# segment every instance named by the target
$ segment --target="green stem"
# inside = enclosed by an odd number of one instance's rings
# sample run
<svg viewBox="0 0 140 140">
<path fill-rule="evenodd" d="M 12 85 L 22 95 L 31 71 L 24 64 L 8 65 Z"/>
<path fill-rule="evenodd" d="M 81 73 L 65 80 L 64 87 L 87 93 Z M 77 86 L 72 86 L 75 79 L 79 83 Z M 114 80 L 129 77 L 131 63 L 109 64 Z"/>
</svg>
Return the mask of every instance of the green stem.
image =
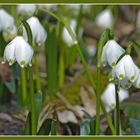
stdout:
<svg viewBox="0 0 140 140">
<path fill-rule="evenodd" d="M 112 121 L 110 117 L 106 111 L 103 103 L 101 101 L 101 107 L 104 114 L 106 118 L 108 123 L 113 135 L 116 135 L 116 131 L 113 125 Z"/>
<path fill-rule="evenodd" d="M 36 82 L 36 86 L 38 94 L 39 93 L 41 93 L 41 84 L 40 79 L 38 66 L 37 59 L 37 54 L 36 47 L 34 47 L 34 62 L 35 74 L 36 78 L 35 76 Z"/>
<path fill-rule="evenodd" d="M 29 67 L 29 77 L 30 89 L 29 87 L 30 91 L 30 96 L 31 110 L 31 135 L 35 135 L 36 134 L 37 126 L 37 122 L 36 111 L 36 107 L 34 93 L 34 87 L 33 72 L 32 67 Z M 23 24 L 27 32 L 28 38 L 28 43 L 33 47 L 32 33 L 29 25 L 26 21 L 22 21 Z"/>
<path fill-rule="evenodd" d="M 116 135 L 120 135 L 120 113 L 119 100 L 119 94 L 118 89 L 119 91 L 118 87 L 119 89 L 118 84 L 115 84 L 115 90 L 116 102 L 115 115 L 115 123 L 116 131 Z"/>
<path fill-rule="evenodd" d="M 34 86 L 33 77 L 32 73 L 33 75 L 32 67 L 30 67 L 29 70 L 29 75 L 30 89 L 30 96 L 31 110 L 31 135 L 35 135 L 36 133 L 37 124 L 36 119 L 36 114 L 35 105 L 34 90 Z"/>
<path fill-rule="evenodd" d="M 63 48 L 61 47 L 62 48 L 60 52 L 59 61 L 59 87 L 62 87 L 64 84 L 64 57 Z"/>
<path fill-rule="evenodd" d="M 92 74 L 90 72 L 88 68 L 88 66 L 82 53 L 79 46 L 77 45 L 75 46 L 80 56 L 82 62 L 85 70 L 88 78 L 94 90 L 96 90 L 96 88 L 94 84 L 93 77 L 92 79 Z M 108 113 L 107 113 L 105 108 L 100 98 L 101 106 L 102 110 L 107 120 L 109 126 L 111 130 L 113 135 L 116 133 L 115 130 L 114 126 L 113 126 L 111 118 Z M 96 94 L 96 91 L 95 92 Z"/>
<path fill-rule="evenodd" d="M 96 123 L 95 134 L 98 135 L 100 134 L 100 103 L 101 99 L 100 101 L 101 89 L 101 75 L 100 68 L 101 67 L 97 66 L 97 79 L 96 94 Z"/>
<path fill-rule="evenodd" d="M 26 77 L 26 69 L 25 68 L 21 68 L 21 74 L 22 88 L 22 104 L 25 105 L 26 105 L 27 94 L 27 90 Z"/>
</svg>

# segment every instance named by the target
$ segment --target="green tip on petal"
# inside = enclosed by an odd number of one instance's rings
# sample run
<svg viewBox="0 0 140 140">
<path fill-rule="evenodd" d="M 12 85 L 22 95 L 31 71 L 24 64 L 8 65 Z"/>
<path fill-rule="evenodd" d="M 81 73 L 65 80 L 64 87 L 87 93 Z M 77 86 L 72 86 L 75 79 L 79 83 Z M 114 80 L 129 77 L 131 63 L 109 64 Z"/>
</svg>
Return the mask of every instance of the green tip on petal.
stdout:
<svg viewBox="0 0 140 140">
<path fill-rule="evenodd" d="M 128 90 L 129 86 L 128 84 L 127 84 L 125 84 L 125 88 L 127 88 Z"/>
<path fill-rule="evenodd" d="M 105 61 L 102 62 L 103 66 L 106 66 L 107 62 Z"/>
<path fill-rule="evenodd" d="M 112 67 L 116 65 L 115 61 L 114 63 L 113 61 L 111 65 Z"/>
<path fill-rule="evenodd" d="M 140 87 L 140 83 L 139 82 L 138 87 Z"/>
<path fill-rule="evenodd" d="M 23 69 L 25 64 L 26 64 L 24 60 L 23 59 L 20 63 L 20 65 Z"/>
<path fill-rule="evenodd" d="M 134 81 L 135 77 L 134 74 L 132 77 L 131 75 L 130 81 Z"/>
<path fill-rule="evenodd" d="M 36 44 L 39 46 L 41 46 L 41 42 L 40 41 Z"/>
<path fill-rule="evenodd" d="M 13 60 L 11 58 L 9 61 L 9 62 L 10 67 L 13 63 Z"/>
<path fill-rule="evenodd" d="M 128 84 L 131 84 L 133 82 L 129 80 L 128 79 Z"/>
<path fill-rule="evenodd" d="M 32 63 L 30 61 L 29 66 L 32 67 Z"/>
<path fill-rule="evenodd" d="M 120 80 L 124 78 L 124 75 L 122 74 L 120 74 L 119 77 Z"/>
<path fill-rule="evenodd" d="M 116 108 L 114 107 L 116 106 L 114 102 L 112 105 L 112 108 Z"/>
<path fill-rule="evenodd" d="M 79 43 L 78 42 L 76 39 L 74 42 L 75 45 Z"/>
</svg>

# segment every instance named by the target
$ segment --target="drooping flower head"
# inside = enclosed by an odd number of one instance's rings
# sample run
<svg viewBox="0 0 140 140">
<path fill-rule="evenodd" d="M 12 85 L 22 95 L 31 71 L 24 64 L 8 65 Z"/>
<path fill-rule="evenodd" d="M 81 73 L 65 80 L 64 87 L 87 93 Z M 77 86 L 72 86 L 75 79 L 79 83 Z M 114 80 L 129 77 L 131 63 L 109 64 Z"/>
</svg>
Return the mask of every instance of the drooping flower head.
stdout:
<svg viewBox="0 0 140 140">
<path fill-rule="evenodd" d="M 14 18 L 8 13 L 3 9 L 0 9 L 0 31 L 2 32 L 5 39 L 10 40 L 14 38 L 12 37 L 15 37 L 17 33 L 16 27 L 14 22 Z"/>
<path fill-rule="evenodd" d="M 104 28 L 112 28 L 113 24 L 113 17 L 111 11 L 108 9 L 105 10 L 98 14 L 95 20 L 96 24 L 101 27 Z"/>
<path fill-rule="evenodd" d="M 47 33 L 44 28 L 41 24 L 37 17 L 32 17 L 28 19 L 27 22 L 29 25 L 31 29 L 33 38 L 33 41 L 39 45 L 40 44 L 44 43 L 47 37 Z M 27 39 L 27 33 L 24 27 L 23 30 L 23 36 L 26 41 Z"/>
<path fill-rule="evenodd" d="M 25 16 L 32 16 L 36 10 L 37 8 L 37 6 L 33 4 L 22 4 L 18 5 L 17 9 L 19 14 Z"/>
<path fill-rule="evenodd" d="M 107 42 L 103 48 L 102 53 L 101 60 L 104 66 L 108 63 L 111 67 L 114 67 L 115 66 L 117 61 L 119 58 L 125 51 L 115 40 L 111 40 L 107 41 Z"/>
<path fill-rule="evenodd" d="M 68 46 L 69 47 L 70 47 L 75 44 L 78 43 L 74 41 L 66 28 L 65 26 L 62 33 L 62 37 L 64 41 Z M 75 20 L 71 20 L 70 22 L 70 26 L 74 34 L 75 34 L 77 23 L 77 21 Z M 82 28 L 81 28 L 79 32 L 79 36 L 82 36 L 83 31 Z"/>
<path fill-rule="evenodd" d="M 130 55 L 125 55 L 117 64 L 114 68 L 113 67 L 112 74 L 113 78 L 117 77 L 119 79 L 120 83 L 123 87 L 128 88 L 132 85 L 132 83 L 136 81 L 138 77 L 139 70 L 138 68 L 134 63 Z"/>
<path fill-rule="evenodd" d="M 115 85 L 113 83 L 109 83 L 102 95 L 101 98 L 103 102 L 104 103 L 107 110 L 109 111 L 113 109 L 114 109 L 114 108 L 116 105 L 116 101 L 115 96 L 116 98 L 115 93 L 116 95 L 115 90 Z M 129 95 L 128 91 L 122 88 L 120 88 L 119 93 L 119 102 L 121 102 L 127 98 L 129 97 Z"/>
<path fill-rule="evenodd" d="M 33 50 L 31 46 L 22 38 L 24 37 L 18 36 L 12 40 L 5 48 L 4 53 L 4 61 L 1 63 L 6 63 L 7 60 L 9 63 L 9 65 L 11 65 L 15 62 L 17 61 L 20 66 L 23 67 L 27 66 L 28 64 L 30 65 L 31 60 L 33 56 Z"/>
</svg>

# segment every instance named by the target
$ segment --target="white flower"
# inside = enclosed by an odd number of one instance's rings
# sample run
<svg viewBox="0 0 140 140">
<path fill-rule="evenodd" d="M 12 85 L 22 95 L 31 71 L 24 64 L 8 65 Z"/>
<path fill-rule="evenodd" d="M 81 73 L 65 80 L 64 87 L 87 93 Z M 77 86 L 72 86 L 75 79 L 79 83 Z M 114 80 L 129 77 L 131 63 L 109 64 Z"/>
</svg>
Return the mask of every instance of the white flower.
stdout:
<svg viewBox="0 0 140 140">
<path fill-rule="evenodd" d="M 9 65 L 11 65 L 16 61 L 15 52 L 16 42 L 16 38 L 14 39 L 5 47 L 4 54 L 4 61 L 2 62 L 3 64 L 6 63 L 7 60 L 9 63 Z"/>
<path fill-rule="evenodd" d="M 67 29 L 64 27 L 62 34 L 62 37 L 65 43 L 70 47 L 75 44 L 77 44 L 77 40 L 76 43 L 72 38 Z M 70 21 L 70 26 L 74 34 L 75 34 L 76 26 L 77 25 L 77 21 L 73 19 L 73 20 Z M 82 36 L 83 31 L 81 27 L 79 34 L 79 36 Z"/>
<path fill-rule="evenodd" d="M 47 37 L 47 34 L 44 28 L 39 21 L 37 17 L 31 17 L 27 20 L 27 24 L 28 23 L 30 27 L 32 32 L 33 40 L 35 43 L 40 44 L 44 43 Z M 26 41 L 27 39 L 27 33 L 24 27 L 23 30 L 23 36 Z"/>
<path fill-rule="evenodd" d="M 91 57 L 95 56 L 96 52 L 96 50 L 97 50 L 95 45 L 88 45 L 87 47 L 87 51 L 90 57 Z"/>
<path fill-rule="evenodd" d="M 17 61 L 20 66 L 23 67 L 27 66 L 29 64 L 30 66 L 30 62 L 33 56 L 33 50 L 31 46 L 22 38 L 24 37 L 18 36 L 12 40 L 6 47 L 4 51 L 4 61 L 1 63 L 6 63 L 6 59 L 9 63 L 9 65 L 11 65 L 15 62 Z"/>
<path fill-rule="evenodd" d="M 125 51 L 115 40 L 111 40 L 107 41 L 107 42 L 103 48 L 102 53 L 101 60 L 104 66 L 106 65 L 107 62 L 111 67 L 114 67 L 115 66 L 117 61 L 119 58 Z"/>
<path fill-rule="evenodd" d="M 5 37 L 8 41 L 9 40 L 16 36 L 17 32 L 16 27 L 14 22 L 14 18 L 3 9 L 0 9 L 0 31 L 3 32 L 4 39 Z M 8 36 L 8 40 L 7 38 Z"/>
<path fill-rule="evenodd" d="M 117 64 L 114 68 L 113 67 L 112 74 L 113 78 L 117 77 L 120 81 L 120 84 L 125 87 L 128 88 L 130 87 L 133 82 L 135 82 L 138 77 L 139 68 L 138 70 L 138 68 L 134 63 L 131 57 L 129 56 L 131 55 L 125 55 Z"/>
<path fill-rule="evenodd" d="M 8 30 L 3 32 L 3 36 L 6 41 L 12 40 L 17 34 L 17 31 L 16 26 L 12 26 L 14 27 L 10 29 L 12 30 Z"/>
<path fill-rule="evenodd" d="M 113 83 L 109 83 L 102 95 L 101 98 L 103 102 L 108 110 L 109 111 L 115 107 L 116 105 L 116 100 L 115 85 Z M 129 97 L 129 95 L 128 91 L 120 87 L 119 94 L 119 102 L 121 102 L 127 98 Z"/>
<path fill-rule="evenodd" d="M 104 28 L 112 28 L 113 24 L 113 17 L 111 11 L 108 9 L 105 10 L 98 14 L 95 20 L 96 24 L 101 27 Z"/>
<path fill-rule="evenodd" d="M 18 5 L 17 9 L 19 14 L 23 15 L 26 16 L 24 15 L 32 16 L 36 10 L 37 8 L 37 6 L 33 4 L 22 4 Z"/>
</svg>

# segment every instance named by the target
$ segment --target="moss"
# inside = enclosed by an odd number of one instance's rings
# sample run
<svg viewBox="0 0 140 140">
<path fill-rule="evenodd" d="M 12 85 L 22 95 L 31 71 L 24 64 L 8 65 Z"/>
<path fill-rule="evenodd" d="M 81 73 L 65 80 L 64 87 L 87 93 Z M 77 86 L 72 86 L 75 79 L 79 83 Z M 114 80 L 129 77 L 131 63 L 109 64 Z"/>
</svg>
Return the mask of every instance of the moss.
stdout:
<svg viewBox="0 0 140 140">
<path fill-rule="evenodd" d="M 61 91 L 60 91 L 63 96 L 73 105 L 82 104 L 81 98 L 80 95 L 80 91 L 81 87 L 89 86 L 91 85 L 85 73 L 84 73 L 80 75 L 79 75 L 76 77 L 74 79 L 71 83 L 64 85 L 61 89 Z M 106 86 L 108 82 L 108 80 L 107 75 L 102 75 L 101 80 L 102 89 L 104 89 Z M 58 98 L 56 96 L 52 96 L 50 100 L 49 98 L 49 101 L 54 102 L 56 102 L 56 100 L 59 102 L 59 100 L 57 100 Z M 93 79 L 96 83 L 96 71 L 94 70 L 92 70 Z M 91 93 L 87 93 L 90 99 L 93 98 L 94 98 L 92 94 Z"/>
</svg>

